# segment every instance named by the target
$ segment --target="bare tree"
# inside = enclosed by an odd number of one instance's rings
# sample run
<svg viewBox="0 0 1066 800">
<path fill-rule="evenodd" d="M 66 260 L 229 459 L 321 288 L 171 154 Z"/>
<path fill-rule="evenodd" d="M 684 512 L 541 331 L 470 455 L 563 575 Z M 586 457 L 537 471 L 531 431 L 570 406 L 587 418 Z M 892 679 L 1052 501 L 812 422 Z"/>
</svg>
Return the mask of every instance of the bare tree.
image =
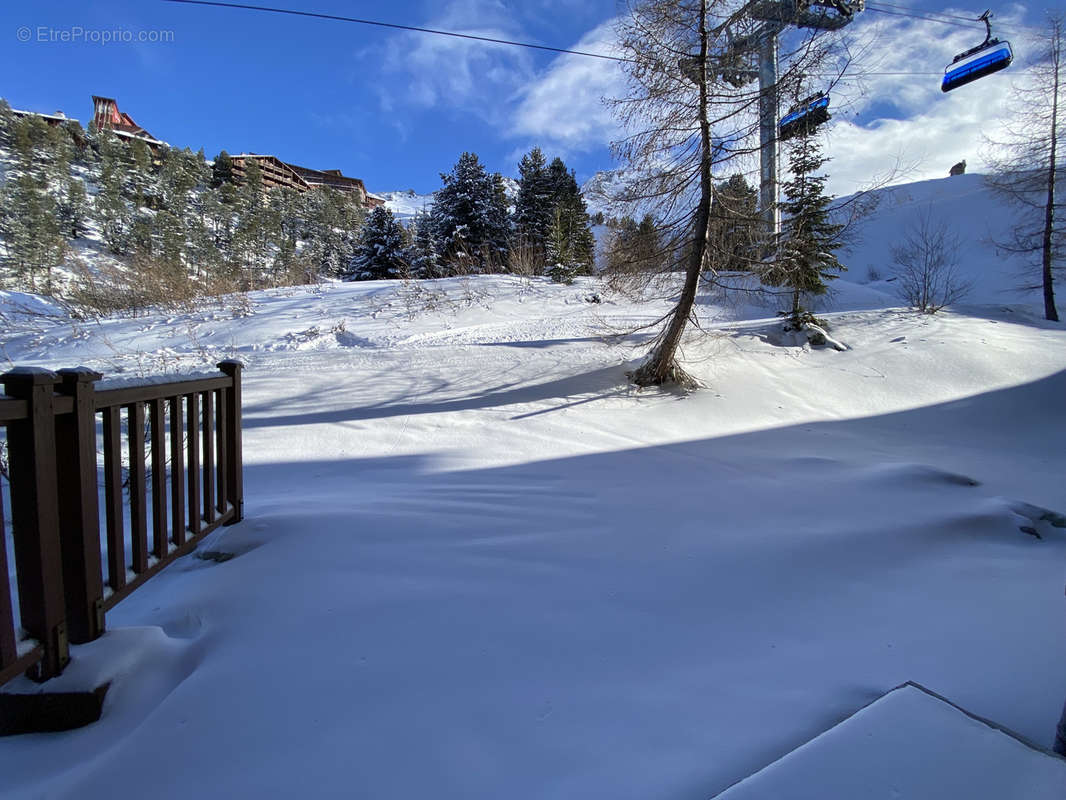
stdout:
<svg viewBox="0 0 1066 800">
<path fill-rule="evenodd" d="M 627 96 L 611 101 L 627 135 L 612 147 L 624 164 L 619 189 L 614 192 L 615 207 L 623 206 L 638 215 L 653 214 L 659 228 L 658 277 L 681 281 L 680 291 L 671 288 L 672 309 L 651 324 L 662 327 L 646 359 L 629 377 L 639 386 L 674 383 L 688 388 L 697 384 L 680 366 L 676 357 L 688 322 L 694 318 L 695 299 L 704 273 L 715 274 L 726 259 L 735 264 L 736 255 L 708 236 L 716 193 L 712 170 L 735 172 L 752 168 L 758 147 L 760 93 L 754 79 L 754 54 L 760 42 L 751 32 L 757 26 L 748 13 L 750 5 L 731 0 L 632 0 L 618 33 L 627 77 Z M 781 60 L 788 65 L 776 88 L 790 95 L 828 54 L 832 43 L 811 32 L 797 34 L 798 43 Z M 736 44 L 746 39 L 751 42 L 748 52 Z"/>
<path fill-rule="evenodd" d="M 1054 273 L 1060 268 L 1066 231 L 1061 215 L 1062 203 L 1056 199 L 1056 184 L 1063 166 L 1060 162 L 1059 141 L 1066 119 L 1066 107 L 1062 101 L 1063 76 L 1064 15 L 1060 12 L 1048 15 L 1046 26 L 1038 37 L 1039 59 L 1029 70 L 1026 82 L 1013 85 L 1009 102 L 1010 120 L 1004 141 L 987 141 L 995 153 L 990 160 L 993 172 L 988 179 L 992 187 L 1021 210 L 1021 218 L 1009 241 L 995 243 L 1001 251 L 1027 255 L 1040 265 L 1041 282 L 1025 288 L 1043 288 L 1045 319 L 1059 321 L 1054 295 Z"/>
<path fill-rule="evenodd" d="M 922 312 L 931 314 L 964 298 L 973 286 L 959 273 L 958 254 L 962 242 L 943 220 L 935 219 L 928 206 L 912 221 L 900 243 L 891 248 L 892 261 L 897 265 L 898 293 L 907 304 Z"/>
</svg>

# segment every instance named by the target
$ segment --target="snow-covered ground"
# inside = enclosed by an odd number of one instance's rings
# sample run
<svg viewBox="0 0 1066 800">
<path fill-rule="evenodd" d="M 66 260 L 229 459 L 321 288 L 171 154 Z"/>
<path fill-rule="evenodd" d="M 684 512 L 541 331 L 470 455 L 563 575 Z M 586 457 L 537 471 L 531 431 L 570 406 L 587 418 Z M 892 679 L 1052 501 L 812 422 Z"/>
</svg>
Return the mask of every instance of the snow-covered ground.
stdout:
<svg viewBox="0 0 1066 800">
<path fill-rule="evenodd" d="M 847 352 L 778 346 L 772 308 L 703 299 L 707 333 L 685 344 L 686 364 L 708 387 L 690 396 L 629 388 L 624 375 L 647 345 L 647 333 L 626 333 L 663 313 L 665 303 L 635 304 L 586 279 L 572 286 L 501 276 L 417 283 L 379 282 L 257 293 L 248 307 L 232 304 L 189 314 L 87 322 L 23 317 L 3 333 L 4 354 L 13 363 L 96 367 L 112 376 L 193 370 L 234 355 L 245 360 L 245 522 L 214 533 L 203 547 L 237 554 L 225 563 L 183 558 L 113 609 L 105 638 L 80 648 L 57 689 L 113 680 L 101 722 L 80 731 L 0 739 L 0 793 L 13 797 L 104 797 L 119 782 L 159 797 L 706 798 L 766 766 L 908 679 L 1042 744 L 1049 744 L 1066 694 L 1066 534 L 1046 511 L 1066 512 L 1066 327 L 1041 320 L 1037 306 L 999 291 L 1011 282 L 991 250 L 973 250 L 964 264 L 978 286 L 966 305 L 929 317 L 899 309 L 890 284 L 858 269 L 840 280 L 826 315 Z M 887 246 L 900 222 L 870 223 L 865 244 L 888 275 Z M 913 185 L 912 196 L 952 189 L 934 207 L 953 207 L 955 180 Z"/>
</svg>

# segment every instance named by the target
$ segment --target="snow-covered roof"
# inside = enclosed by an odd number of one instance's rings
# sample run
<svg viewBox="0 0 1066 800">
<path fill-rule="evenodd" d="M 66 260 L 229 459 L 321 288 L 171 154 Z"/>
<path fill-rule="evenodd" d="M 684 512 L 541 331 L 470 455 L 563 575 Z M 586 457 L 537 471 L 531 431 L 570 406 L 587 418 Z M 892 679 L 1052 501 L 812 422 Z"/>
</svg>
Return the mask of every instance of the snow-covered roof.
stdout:
<svg viewBox="0 0 1066 800">
<path fill-rule="evenodd" d="M 139 135 L 124 131 L 112 129 L 112 132 L 117 136 L 127 139 L 134 139 L 142 141 L 148 144 L 163 146 L 170 146 L 167 142 L 153 138 L 154 137 Z"/>
<path fill-rule="evenodd" d="M 68 117 L 61 111 L 57 111 L 52 114 L 48 114 L 26 110 L 11 108 L 12 113 L 24 116 L 35 116 L 43 119 L 64 122 L 80 122 L 77 119 Z"/>
</svg>

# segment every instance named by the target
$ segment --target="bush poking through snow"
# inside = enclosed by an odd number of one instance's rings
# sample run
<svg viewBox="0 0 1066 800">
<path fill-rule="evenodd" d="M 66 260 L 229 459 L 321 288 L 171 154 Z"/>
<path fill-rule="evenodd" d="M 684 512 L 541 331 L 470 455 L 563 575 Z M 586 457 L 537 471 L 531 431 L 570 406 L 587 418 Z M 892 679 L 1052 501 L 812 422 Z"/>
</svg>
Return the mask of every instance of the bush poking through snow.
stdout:
<svg viewBox="0 0 1066 800">
<path fill-rule="evenodd" d="M 930 208 L 926 208 L 914 220 L 906 232 L 903 241 L 891 249 L 892 258 L 897 267 L 899 296 L 909 305 L 924 313 L 933 314 L 946 306 L 959 301 L 970 291 L 971 285 L 959 275 L 958 254 L 962 242 L 943 220 L 934 220 Z"/>
</svg>

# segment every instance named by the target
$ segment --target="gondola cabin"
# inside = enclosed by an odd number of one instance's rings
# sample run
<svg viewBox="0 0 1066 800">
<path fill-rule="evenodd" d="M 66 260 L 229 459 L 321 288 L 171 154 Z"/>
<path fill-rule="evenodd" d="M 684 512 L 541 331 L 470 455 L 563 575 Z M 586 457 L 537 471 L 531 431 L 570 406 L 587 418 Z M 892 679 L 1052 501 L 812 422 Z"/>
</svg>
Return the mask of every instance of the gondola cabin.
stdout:
<svg viewBox="0 0 1066 800">
<path fill-rule="evenodd" d="M 830 116 L 828 111 L 829 101 L 829 96 L 824 94 L 817 94 L 802 101 L 794 106 L 779 122 L 778 137 L 781 141 L 788 140 L 829 120 Z"/>
<path fill-rule="evenodd" d="M 993 41 L 974 52 L 961 54 L 946 68 L 941 87 L 945 93 L 1008 67 L 1013 59 L 1013 52 L 1008 41 Z"/>
</svg>

